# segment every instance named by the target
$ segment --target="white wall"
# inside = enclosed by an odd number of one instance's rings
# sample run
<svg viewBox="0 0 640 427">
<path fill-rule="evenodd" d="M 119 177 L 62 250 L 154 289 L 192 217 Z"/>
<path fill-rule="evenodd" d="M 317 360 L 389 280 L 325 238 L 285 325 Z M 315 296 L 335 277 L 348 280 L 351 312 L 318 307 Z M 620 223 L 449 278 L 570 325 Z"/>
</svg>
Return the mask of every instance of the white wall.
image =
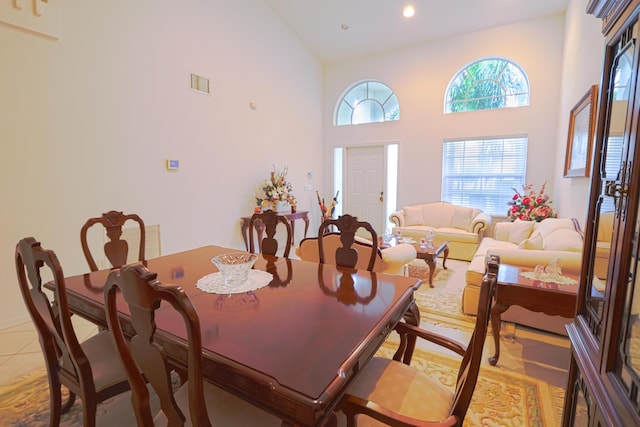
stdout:
<svg viewBox="0 0 640 427">
<path fill-rule="evenodd" d="M 164 254 L 207 244 L 243 248 L 238 217 L 251 213 L 256 189 L 272 168 L 286 165 L 301 209 L 316 209 L 314 192 L 302 192 L 309 170 L 316 172 L 313 183 L 322 181 L 321 154 L 322 81 L 320 65 L 261 0 L 137 0 L 111 0 L 107 2 L 68 0 L 59 3 L 61 33 L 58 41 L 0 23 L 0 51 L 5 53 L 0 72 L 0 155 L 4 163 L 0 173 L 0 283 L 0 328 L 28 318 L 18 289 L 13 261 L 15 245 L 19 239 L 30 235 L 57 252 L 66 275 L 89 271 L 80 249 L 79 230 L 86 219 L 112 209 L 138 213 L 149 224 L 160 224 Z M 190 71 L 211 78 L 212 96 L 200 95 L 189 90 Z M 165 159 L 180 159 L 180 172 L 166 172 Z M 249 106 L 251 100 L 258 106 L 254 111 Z"/>
<path fill-rule="evenodd" d="M 551 191 L 553 184 L 553 161 L 549 163 L 549 153 L 555 153 L 555 142 L 560 84 L 564 16 L 560 15 L 542 19 L 517 23 L 418 46 L 413 48 L 332 66 L 325 69 L 324 113 L 324 145 L 340 146 L 394 140 L 399 142 L 398 208 L 408 204 L 440 200 L 441 186 L 442 141 L 451 138 L 498 136 L 527 134 L 529 138 L 527 181 L 539 186 L 546 180 Z M 521 66 L 529 76 L 531 99 L 529 107 L 447 115 L 443 114 L 444 96 L 448 84 L 458 71 L 475 60 L 490 56 L 505 57 Z M 399 122 L 361 125 L 354 127 L 334 127 L 330 121 L 336 101 L 345 89 L 356 81 L 367 78 L 376 79 L 388 84 L 396 93 L 399 100 L 401 117 Z"/>
<path fill-rule="evenodd" d="M 508 25 L 422 45 L 411 48 L 325 67 L 324 84 L 324 98 L 325 186 L 330 185 L 330 147 L 396 141 L 400 144 L 398 208 L 408 204 L 440 200 L 441 185 L 442 141 L 449 138 L 494 136 L 526 134 L 529 138 L 527 181 L 538 188 L 546 181 L 547 191 L 561 199 L 552 201 L 561 216 L 576 216 L 582 221 L 587 204 L 583 196 L 567 201 L 554 190 L 561 180 L 566 142 L 566 120 L 569 110 L 591 84 L 593 74 L 599 74 L 602 38 L 592 21 L 598 21 L 584 12 L 583 2 L 573 1 L 567 20 L 569 33 L 565 42 L 565 14 Z M 444 92 L 452 77 L 462 68 L 474 60 L 489 56 L 505 57 L 520 65 L 529 77 L 531 98 L 530 107 L 443 115 Z M 352 83 L 366 79 L 376 79 L 388 84 L 398 95 L 402 118 L 396 122 L 336 127 L 331 123 L 336 102 Z M 563 71 L 563 63 L 567 63 L 568 69 Z"/>
<path fill-rule="evenodd" d="M 563 69 L 561 83 L 560 112 L 556 151 L 554 204 L 564 216 L 577 218 L 584 230 L 587 213 L 587 203 L 589 196 L 589 178 L 564 178 L 563 174 L 568 132 L 569 112 L 593 84 L 600 84 L 604 55 L 605 41 L 601 31 L 602 21 L 591 15 L 586 15 L 584 2 L 579 0 L 571 0 L 566 15 L 565 46 L 563 60 Z"/>
</svg>

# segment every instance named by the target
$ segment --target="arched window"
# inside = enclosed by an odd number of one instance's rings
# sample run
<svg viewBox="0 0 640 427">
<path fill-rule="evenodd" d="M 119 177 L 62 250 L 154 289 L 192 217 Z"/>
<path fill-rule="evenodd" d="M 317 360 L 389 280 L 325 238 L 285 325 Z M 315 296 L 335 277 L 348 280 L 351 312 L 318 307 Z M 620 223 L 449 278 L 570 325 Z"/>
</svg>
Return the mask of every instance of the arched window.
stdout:
<svg viewBox="0 0 640 427">
<path fill-rule="evenodd" d="M 450 113 L 525 106 L 529 106 L 529 86 L 527 76 L 518 65 L 505 59 L 497 58 L 480 59 L 470 64 L 460 71 L 451 81 L 446 91 L 444 113 Z"/>
<path fill-rule="evenodd" d="M 335 122 L 336 125 L 346 125 L 399 120 L 400 112 L 397 98 L 394 92 L 386 85 L 380 82 L 374 81 L 365 81 L 355 85 L 348 90 L 339 103 L 336 113 Z"/>
</svg>

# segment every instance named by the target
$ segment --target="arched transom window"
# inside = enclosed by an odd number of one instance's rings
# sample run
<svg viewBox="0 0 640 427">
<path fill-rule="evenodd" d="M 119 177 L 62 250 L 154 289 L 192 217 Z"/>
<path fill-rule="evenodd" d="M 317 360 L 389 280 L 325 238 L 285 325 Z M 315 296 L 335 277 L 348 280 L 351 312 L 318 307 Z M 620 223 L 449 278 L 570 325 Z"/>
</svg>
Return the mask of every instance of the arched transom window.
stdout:
<svg viewBox="0 0 640 427">
<path fill-rule="evenodd" d="M 385 84 L 377 81 L 367 81 L 356 84 L 349 89 L 340 101 L 336 112 L 335 125 L 346 125 L 399 120 L 400 112 L 397 98 L 394 92 Z"/>
<path fill-rule="evenodd" d="M 451 81 L 446 91 L 444 113 L 450 113 L 525 106 L 529 105 L 529 86 L 527 76 L 519 66 L 505 59 L 497 58 L 480 59 L 470 64 L 460 71 Z"/>
</svg>

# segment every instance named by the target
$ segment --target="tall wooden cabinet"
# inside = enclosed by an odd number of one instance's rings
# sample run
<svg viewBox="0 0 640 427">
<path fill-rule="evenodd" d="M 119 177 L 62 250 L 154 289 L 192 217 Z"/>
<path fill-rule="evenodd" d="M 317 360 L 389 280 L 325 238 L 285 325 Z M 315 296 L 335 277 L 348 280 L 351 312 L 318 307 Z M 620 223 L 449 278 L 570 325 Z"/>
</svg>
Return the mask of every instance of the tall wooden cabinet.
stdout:
<svg viewBox="0 0 640 427">
<path fill-rule="evenodd" d="M 640 0 L 590 0 L 586 11 L 602 19 L 606 45 L 598 105 L 598 119 L 592 171 L 589 209 L 585 232 L 585 244 L 576 318 L 567 328 L 571 343 L 572 355 L 563 419 L 563 426 L 640 426 L 640 216 L 639 211 L 640 165 L 640 122 L 640 85 L 638 81 L 640 49 L 638 37 L 640 26 Z"/>
</svg>

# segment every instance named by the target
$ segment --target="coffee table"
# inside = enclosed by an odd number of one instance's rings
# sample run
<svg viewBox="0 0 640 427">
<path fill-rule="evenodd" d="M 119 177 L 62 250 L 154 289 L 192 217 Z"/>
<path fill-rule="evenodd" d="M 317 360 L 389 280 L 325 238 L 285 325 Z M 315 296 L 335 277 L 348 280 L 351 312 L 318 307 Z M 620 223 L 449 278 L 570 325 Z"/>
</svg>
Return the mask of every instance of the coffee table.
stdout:
<svg viewBox="0 0 640 427">
<path fill-rule="evenodd" d="M 443 268 L 447 269 L 446 265 L 446 261 L 448 257 L 449 251 L 448 245 L 449 241 L 446 241 L 437 247 L 429 247 L 422 249 L 419 244 L 413 243 L 414 247 L 416 247 L 418 259 L 423 259 L 429 267 L 429 284 L 430 288 L 434 288 L 433 282 L 433 278 L 435 273 L 436 267 L 436 261 L 440 253 L 444 253 L 443 258 Z"/>
<path fill-rule="evenodd" d="M 526 269 L 506 264 L 500 264 L 494 298 L 494 304 L 491 310 L 491 324 L 495 347 L 495 355 L 489 358 L 489 363 L 494 366 L 497 364 L 500 354 L 500 343 L 499 339 L 501 320 L 501 314 L 507 310 L 511 305 L 517 305 L 532 311 L 544 313 L 548 315 L 559 315 L 566 318 L 573 318 L 575 314 L 578 285 L 559 284 L 551 282 L 545 282 L 524 277 L 520 273 L 526 271 L 532 271 L 532 269 Z M 577 276 L 563 273 L 562 275 L 574 279 L 579 282 Z"/>
</svg>

